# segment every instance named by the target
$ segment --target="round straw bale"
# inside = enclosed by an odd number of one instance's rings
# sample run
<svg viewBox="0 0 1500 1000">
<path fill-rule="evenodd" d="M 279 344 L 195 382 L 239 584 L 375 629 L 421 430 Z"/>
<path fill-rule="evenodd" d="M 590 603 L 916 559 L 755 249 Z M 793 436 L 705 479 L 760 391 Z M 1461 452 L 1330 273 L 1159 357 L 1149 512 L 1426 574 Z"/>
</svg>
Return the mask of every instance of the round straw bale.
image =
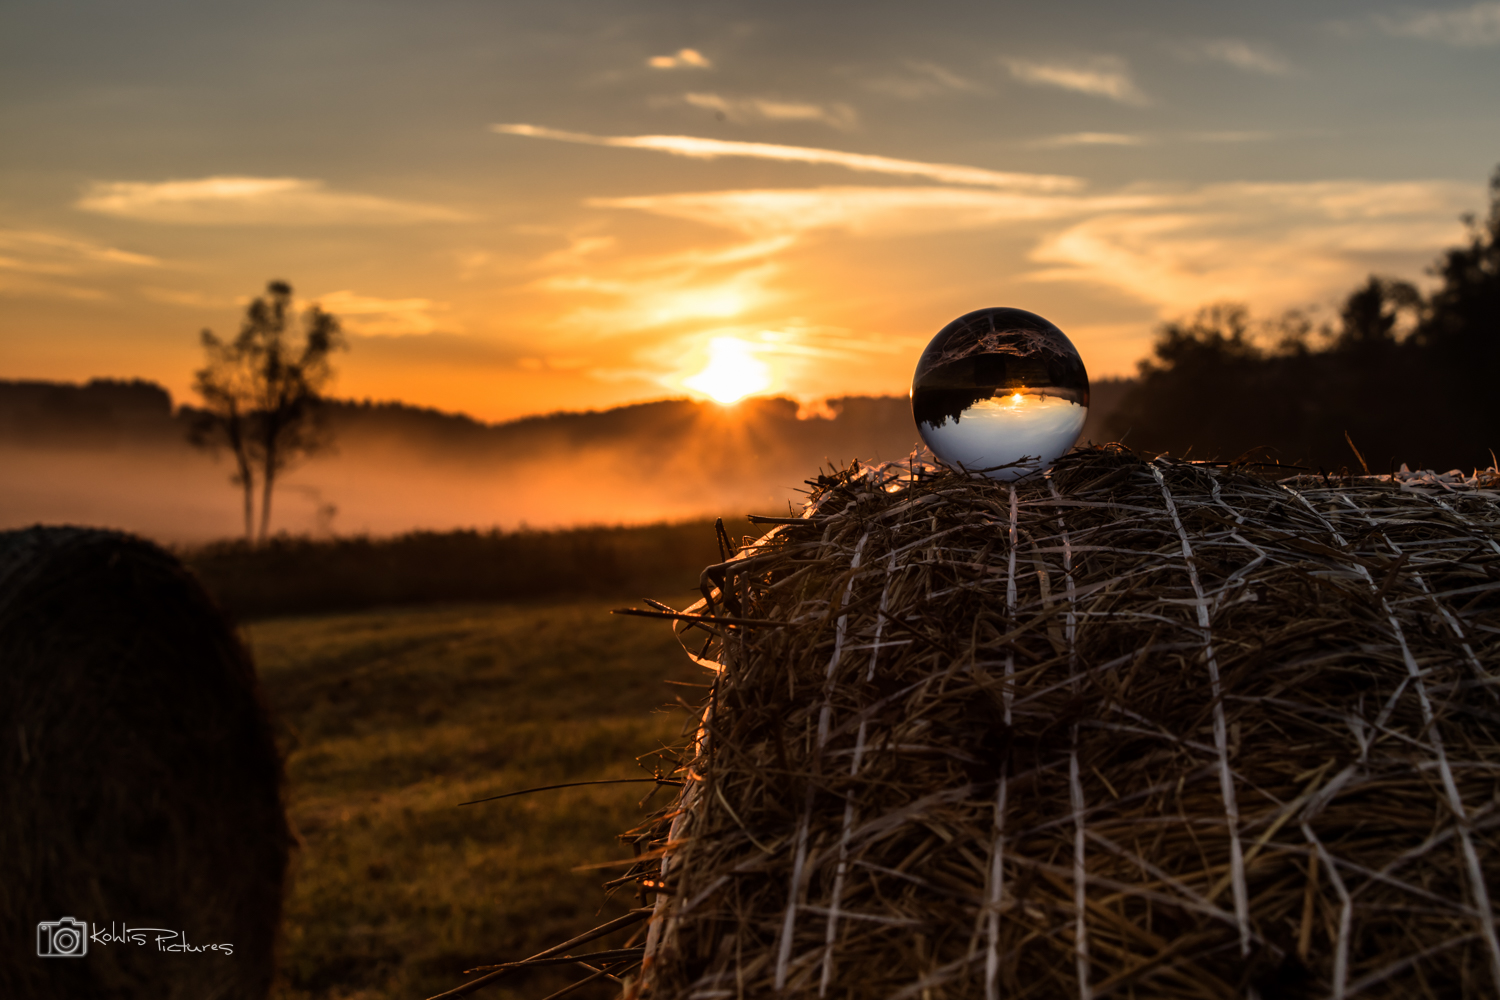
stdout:
<svg viewBox="0 0 1500 1000">
<path fill-rule="evenodd" d="M 854 469 L 816 484 L 805 513 L 704 574 L 705 599 L 675 624 L 697 658 L 718 672 L 695 742 L 682 759 L 683 795 L 638 837 L 637 883 L 658 899 L 641 973 L 626 993 L 660 999 L 763 996 L 836 998 L 1500 996 L 1493 891 L 1500 883 L 1500 500 L 1495 474 L 1272 480 L 1217 466 L 1152 460 L 1112 447 L 1072 452 L 1043 480 L 1009 484 L 908 465 Z"/>
<path fill-rule="evenodd" d="M 0 933 L 11 952 L 0 964 L 0 996 L 119 998 L 263 998 L 269 989 L 290 839 L 280 797 L 280 765 L 247 652 L 194 578 L 169 554 L 148 542 L 112 532 L 71 528 L 36 528 L 0 534 L 0 815 Z M 86 955 L 41 958 L 33 948 L 67 951 L 77 938 L 50 942 L 40 924 L 68 918 L 89 924 Z M 145 928 L 132 941 L 127 929 Z"/>
</svg>

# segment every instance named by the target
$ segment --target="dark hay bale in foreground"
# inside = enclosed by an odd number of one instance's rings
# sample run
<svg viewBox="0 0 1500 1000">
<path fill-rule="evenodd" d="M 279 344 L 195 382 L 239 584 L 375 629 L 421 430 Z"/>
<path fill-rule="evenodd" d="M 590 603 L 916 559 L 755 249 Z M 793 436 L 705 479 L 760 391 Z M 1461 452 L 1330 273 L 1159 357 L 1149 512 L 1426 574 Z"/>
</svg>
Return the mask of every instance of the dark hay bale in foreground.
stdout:
<svg viewBox="0 0 1500 1000">
<path fill-rule="evenodd" d="M 722 665 L 693 750 L 683 757 L 681 800 L 633 837 L 642 857 L 630 876 L 658 900 L 640 973 L 626 995 L 678 1000 L 720 997 L 1131 997 L 1496 996 L 1500 970 L 1491 893 L 1500 880 L 1500 495 L 1496 476 L 1265 481 L 1237 471 L 1098 449 L 1066 456 L 1048 480 L 1013 486 L 936 471 L 911 480 L 906 466 L 868 468 L 821 480 L 806 513 L 704 575 L 710 596 L 677 625 L 695 654 Z"/>
<path fill-rule="evenodd" d="M 247 653 L 198 584 L 173 557 L 147 542 L 110 532 L 65 527 L 0 533 L 0 935 L 9 953 L 0 961 L 0 997 L 115 998 L 261 998 L 269 990 L 289 839 L 279 793 L 280 766 Z M 36 957 L 37 924 L 64 916 L 122 933 L 125 926 L 175 931 L 183 936 L 158 943 L 155 930 L 139 944 L 91 940 L 83 958 Z M 183 941 L 194 948 L 229 943 L 233 952 L 162 950 Z"/>
</svg>

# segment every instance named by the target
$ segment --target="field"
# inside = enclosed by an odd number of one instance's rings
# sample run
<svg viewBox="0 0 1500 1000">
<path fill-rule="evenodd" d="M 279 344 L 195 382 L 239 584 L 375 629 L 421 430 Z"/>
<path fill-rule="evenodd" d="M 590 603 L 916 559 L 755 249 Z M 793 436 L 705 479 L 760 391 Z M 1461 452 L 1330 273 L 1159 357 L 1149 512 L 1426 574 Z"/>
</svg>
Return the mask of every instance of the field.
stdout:
<svg viewBox="0 0 1500 1000">
<path fill-rule="evenodd" d="M 279 535 L 262 545 L 230 540 L 179 552 L 220 605 L 240 620 L 358 610 L 375 607 L 423 605 L 649 594 L 665 591 L 680 595 L 697 582 L 701 568 L 722 558 L 712 520 L 624 526 L 584 526 L 557 530 L 417 532 L 382 539 L 360 536 L 317 539 Z M 726 537 L 737 542 L 748 531 L 760 534 L 748 521 L 732 517 L 725 522 Z"/>
<path fill-rule="evenodd" d="M 649 784 L 565 789 L 464 807 L 464 800 L 558 782 L 645 775 L 634 759 L 680 737 L 687 717 L 677 698 L 692 704 L 702 693 L 703 679 L 662 623 L 607 614 L 622 599 L 592 599 L 529 604 L 476 604 L 265 620 L 246 627 L 287 759 L 289 813 L 301 839 L 287 905 L 278 1000 L 422 999 L 460 984 L 464 968 L 527 956 L 638 904 L 630 896 L 606 901 L 600 886 L 618 871 L 574 869 L 627 856 L 614 835 L 636 824 Z M 541 998 L 581 977 L 568 969 L 505 980 L 480 996 Z M 688 604 L 685 594 L 656 593 L 662 599 Z M 574 996 L 608 996 L 606 989 Z"/>
</svg>

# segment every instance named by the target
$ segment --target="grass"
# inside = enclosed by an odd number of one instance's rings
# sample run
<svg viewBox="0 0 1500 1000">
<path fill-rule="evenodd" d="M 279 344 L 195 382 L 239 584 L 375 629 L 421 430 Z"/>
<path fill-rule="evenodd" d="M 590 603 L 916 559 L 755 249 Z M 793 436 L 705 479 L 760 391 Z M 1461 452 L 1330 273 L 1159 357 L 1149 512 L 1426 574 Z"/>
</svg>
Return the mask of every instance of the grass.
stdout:
<svg viewBox="0 0 1500 1000">
<path fill-rule="evenodd" d="M 627 526 L 585 526 L 558 530 L 416 532 L 390 538 L 346 537 L 326 539 L 280 536 L 261 544 L 227 541 L 181 551 L 181 555 L 222 607 L 241 620 L 401 606 L 637 594 L 695 584 L 703 567 L 722 559 L 712 520 Z M 745 530 L 760 534 L 747 520 L 727 519 L 727 535 L 738 542 Z"/>
<path fill-rule="evenodd" d="M 675 697 L 692 703 L 701 692 L 663 682 L 704 683 L 662 623 L 607 615 L 619 600 L 589 599 L 567 602 L 402 609 L 262 621 L 246 627 L 286 755 L 289 814 L 302 840 L 287 903 L 278 1000 L 419 1000 L 458 985 L 464 968 L 527 956 L 640 903 L 629 896 L 606 901 L 600 886 L 619 870 L 574 871 L 575 867 L 627 856 L 615 835 L 639 822 L 648 785 L 601 786 L 554 791 L 461 808 L 462 801 L 550 783 L 645 774 L 633 760 L 679 738 L 687 719 Z M 542 997 L 581 977 L 570 969 L 555 969 L 502 981 L 481 997 Z M 612 988 L 574 996 L 609 996 Z"/>
</svg>

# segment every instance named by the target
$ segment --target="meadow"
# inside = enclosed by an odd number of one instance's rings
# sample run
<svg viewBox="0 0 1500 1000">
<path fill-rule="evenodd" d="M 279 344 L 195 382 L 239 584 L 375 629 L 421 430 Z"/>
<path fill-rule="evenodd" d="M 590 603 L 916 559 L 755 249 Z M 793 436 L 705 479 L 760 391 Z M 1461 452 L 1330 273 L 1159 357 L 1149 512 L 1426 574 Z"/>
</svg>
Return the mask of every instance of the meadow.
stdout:
<svg viewBox="0 0 1500 1000">
<path fill-rule="evenodd" d="M 277 1000 L 420 1000 L 456 986 L 472 966 L 523 958 L 641 903 L 627 895 L 608 899 L 601 887 L 618 869 L 576 870 L 629 856 L 615 837 L 665 800 L 665 789 L 642 808 L 651 784 L 606 785 L 551 791 L 464 807 L 463 801 L 551 783 L 650 775 L 652 751 L 680 740 L 706 677 L 684 657 L 665 623 L 608 614 L 621 598 L 592 597 L 513 603 L 477 603 L 266 619 L 245 626 L 286 758 L 288 810 L 299 840 L 287 902 Z M 503 980 L 481 996 L 542 998 L 581 977 L 571 969 L 557 968 Z M 692 599 L 685 586 L 665 588 L 649 595 L 685 606 Z M 613 992 L 602 985 L 572 995 L 601 998 Z"/>
<path fill-rule="evenodd" d="M 258 545 L 235 539 L 181 550 L 180 555 L 222 607 L 239 620 L 394 606 L 612 595 L 638 596 L 664 590 L 681 600 L 697 582 L 701 568 L 722 559 L 713 519 L 628 526 L 583 526 L 556 530 L 416 532 L 385 538 L 359 536 L 318 539 L 280 535 Z M 725 519 L 725 532 L 731 546 L 760 531 L 744 519 Z"/>
</svg>

